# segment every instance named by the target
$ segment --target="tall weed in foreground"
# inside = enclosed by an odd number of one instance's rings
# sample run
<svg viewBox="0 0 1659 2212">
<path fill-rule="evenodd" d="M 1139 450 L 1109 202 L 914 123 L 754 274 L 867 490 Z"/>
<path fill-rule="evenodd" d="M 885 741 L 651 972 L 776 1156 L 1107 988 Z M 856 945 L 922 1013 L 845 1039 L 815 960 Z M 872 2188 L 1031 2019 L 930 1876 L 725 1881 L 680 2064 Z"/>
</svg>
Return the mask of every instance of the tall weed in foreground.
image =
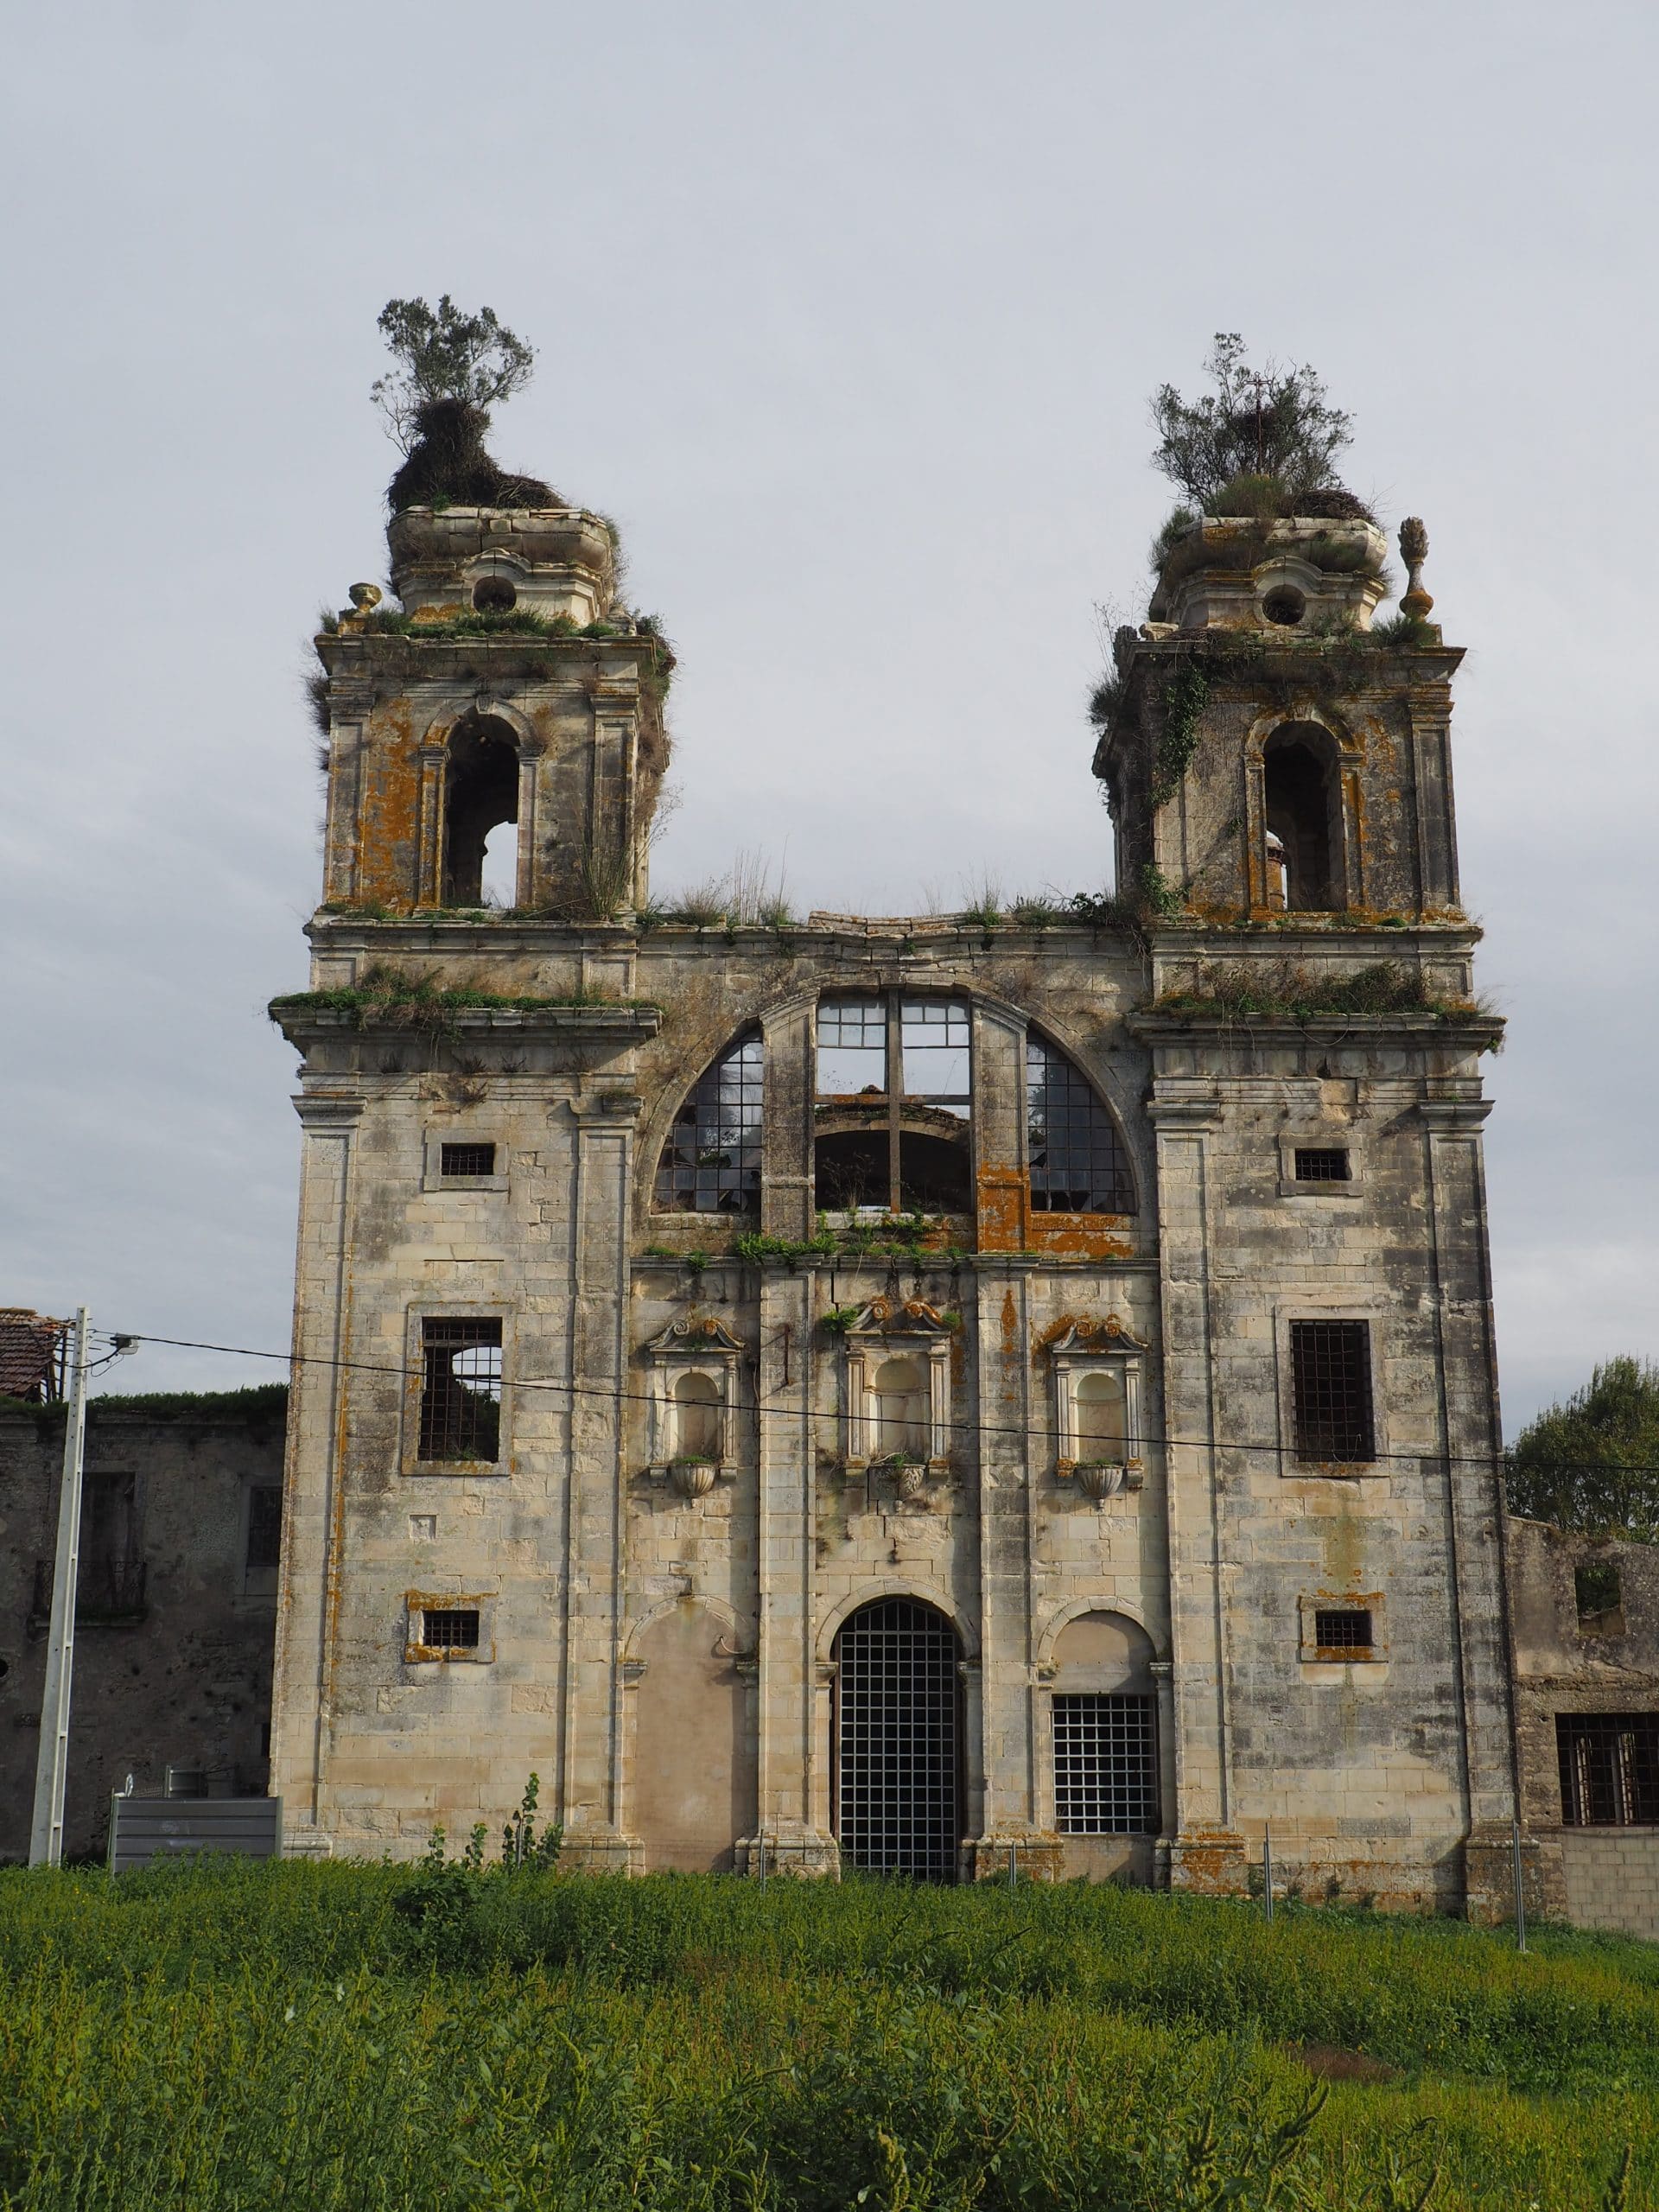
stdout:
<svg viewBox="0 0 1659 2212">
<path fill-rule="evenodd" d="M 1529 1959 L 1472 1929 L 1293 1910 L 1268 1928 L 1244 1906 L 1081 1888 L 944 1891 L 655 1877 L 641 1882 L 401 1866 L 264 1866 L 226 1861 L 126 1877 L 0 1872 L 0 2212 L 250 2212 L 287 2204 L 320 2212 L 531 2212 L 539 2207 L 750 2212 L 1210 2212 L 1255 2206 L 1602 2212 L 1625 2145 L 1632 2145 L 1624 2212 L 1653 2206 L 1659 2169 L 1659 1952 L 1640 1945 L 1548 1935 Z M 1340 2043 L 1402 2069 L 1395 2079 L 1319 2088 L 1287 2045 Z"/>
</svg>

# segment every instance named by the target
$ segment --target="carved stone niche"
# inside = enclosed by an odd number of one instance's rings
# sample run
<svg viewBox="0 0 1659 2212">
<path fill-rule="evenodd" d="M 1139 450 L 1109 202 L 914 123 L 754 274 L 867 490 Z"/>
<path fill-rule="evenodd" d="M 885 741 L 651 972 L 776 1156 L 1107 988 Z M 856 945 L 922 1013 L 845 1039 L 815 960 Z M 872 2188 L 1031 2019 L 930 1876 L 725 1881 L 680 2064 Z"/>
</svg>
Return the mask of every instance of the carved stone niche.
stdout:
<svg viewBox="0 0 1659 2212">
<path fill-rule="evenodd" d="M 950 1364 L 953 1329 L 936 1308 L 919 1299 L 903 1302 L 879 1297 L 863 1306 L 844 1334 L 844 1465 L 850 1475 L 884 1466 L 893 1473 L 901 1497 L 918 1497 L 925 1481 L 947 1471 L 950 1446 Z"/>
<path fill-rule="evenodd" d="M 1141 1426 L 1141 1370 L 1146 1347 L 1115 1314 L 1100 1320 L 1078 1319 L 1049 1346 L 1055 1396 L 1056 1476 L 1099 1506 L 1122 1491 L 1139 1491 L 1144 1483 Z"/>
<path fill-rule="evenodd" d="M 707 1496 L 718 1478 L 733 1471 L 738 1366 L 744 1347 L 717 1318 L 691 1316 L 676 1321 L 642 1348 L 649 1375 L 650 1477 L 670 1482 L 688 1500 Z"/>
</svg>

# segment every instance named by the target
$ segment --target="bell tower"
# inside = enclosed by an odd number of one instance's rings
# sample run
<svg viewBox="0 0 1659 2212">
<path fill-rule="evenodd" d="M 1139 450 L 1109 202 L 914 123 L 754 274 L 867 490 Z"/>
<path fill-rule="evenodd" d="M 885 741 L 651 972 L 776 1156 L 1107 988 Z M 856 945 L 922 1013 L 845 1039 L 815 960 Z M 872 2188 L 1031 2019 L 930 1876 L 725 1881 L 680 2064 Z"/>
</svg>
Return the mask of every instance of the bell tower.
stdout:
<svg viewBox="0 0 1659 2212">
<path fill-rule="evenodd" d="M 389 611 L 374 585 L 353 586 L 351 604 L 318 639 L 329 743 L 324 912 L 366 917 L 430 915 L 481 909 L 483 853 L 493 831 L 516 824 L 515 911 L 569 922 L 613 922 L 645 898 L 646 831 L 667 757 L 662 705 L 672 656 L 650 624 L 618 606 L 612 526 L 583 510 L 422 506 L 397 512 L 388 530 L 391 580 L 403 607 Z"/>
<path fill-rule="evenodd" d="M 1463 653 L 1445 645 L 1418 578 L 1427 543 L 1421 522 L 1408 521 L 1400 536 L 1414 582 L 1397 618 L 1378 626 L 1373 616 L 1387 589 L 1383 536 L 1364 518 L 1201 518 L 1165 544 L 1147 622 L 1116 632 L 1114 675 L 1098 697 L 1103 724 L 1094 768 L 1107 787 L 1116 825 L 1119 887 L 1144 893 L 1154 910 L 1217 921 L 1269 923 L 1282 916 L 1314 928 L 1460 918 L 1449 746 L 1450 682 Z"/>
</svg>

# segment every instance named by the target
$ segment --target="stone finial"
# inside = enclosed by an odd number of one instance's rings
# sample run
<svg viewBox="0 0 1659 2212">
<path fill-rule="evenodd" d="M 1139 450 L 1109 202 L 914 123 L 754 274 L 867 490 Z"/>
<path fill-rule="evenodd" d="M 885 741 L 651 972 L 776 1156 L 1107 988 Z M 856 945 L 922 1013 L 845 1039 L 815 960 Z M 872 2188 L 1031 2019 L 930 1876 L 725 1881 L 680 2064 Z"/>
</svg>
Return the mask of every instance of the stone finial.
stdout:
<svg viewBox="0 0 1659 2212">
<path fill-rule="evenodd" d="M 1426 619 L 1433 607 L 1433 598 L 1421 588 L 1421 573 L 1429 549 L 1426 527 L 1421 518 L 1408 517 L 1402 524 L 1398 536 L 1399 550 L 1408 570 L 1408 588 L 1400 602 L 1403 613 L 1420 620 Z"/>
<path fill-rule="evenodd" d="M 359 582 L 348 588 L 348 597 L 353 607 L 362 613 L 367 613 L 378 605 L 382 597 L 381 588 L 372 583 Z"/>
</svg>

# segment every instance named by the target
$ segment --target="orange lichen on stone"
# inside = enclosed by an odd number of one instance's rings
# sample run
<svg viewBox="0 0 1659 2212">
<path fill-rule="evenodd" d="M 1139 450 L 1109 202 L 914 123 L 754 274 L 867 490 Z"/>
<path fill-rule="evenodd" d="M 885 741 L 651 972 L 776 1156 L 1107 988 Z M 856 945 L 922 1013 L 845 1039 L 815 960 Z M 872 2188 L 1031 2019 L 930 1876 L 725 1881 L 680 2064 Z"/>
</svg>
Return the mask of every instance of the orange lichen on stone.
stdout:
<svg viewBox="0 0 1659 2212">
<path fill-rule="evenodd" d="M 416 883 L 420 806 L 420 766 L 406 703 L 400 702 L 372 727 L 372 740 L 364 753 L 362 798 L 358 819 L 355 859 L 357 896 L 393 906 L 410 905 Z"/>
</svg>

